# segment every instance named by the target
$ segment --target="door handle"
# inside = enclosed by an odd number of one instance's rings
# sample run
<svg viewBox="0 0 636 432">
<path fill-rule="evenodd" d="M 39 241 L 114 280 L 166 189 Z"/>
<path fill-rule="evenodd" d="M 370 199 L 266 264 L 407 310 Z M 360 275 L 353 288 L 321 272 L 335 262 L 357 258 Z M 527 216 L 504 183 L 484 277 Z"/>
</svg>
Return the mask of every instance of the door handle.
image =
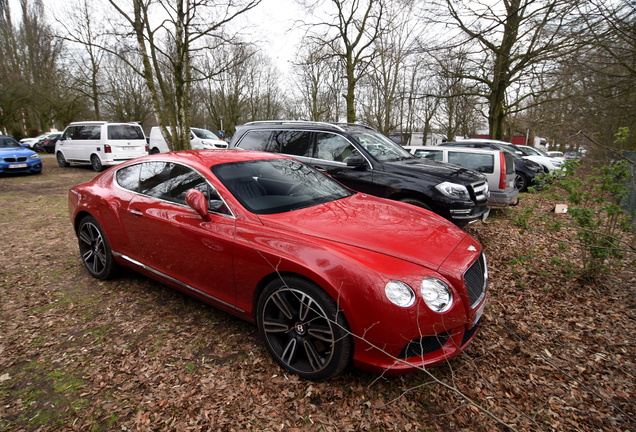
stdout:
<svg viewBox="0 0 636 432">
<path fill-rule="evenodd" d="M 141 211 L 133 209 L 130 209 L 129 212 L 134 215 L 137 216 L 143 216 L 143 213 Z"/>
</svg>

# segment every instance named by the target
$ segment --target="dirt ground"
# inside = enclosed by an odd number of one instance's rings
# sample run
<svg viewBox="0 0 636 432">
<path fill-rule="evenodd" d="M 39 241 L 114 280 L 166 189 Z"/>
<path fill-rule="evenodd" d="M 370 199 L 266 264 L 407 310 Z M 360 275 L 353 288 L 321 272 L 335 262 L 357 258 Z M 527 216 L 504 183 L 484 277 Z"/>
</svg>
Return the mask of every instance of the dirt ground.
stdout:
<svg viewBox="0 0 636 432">
<path fill-rule="evenodd" d="M 0 431 L 439 431 L 636 431 L 636 278 L 633 269 L 617 270 L 605 284 L 584 285 L 573 278 L 578 253 L 566 215 L 555 215 L 552 211 L 557 196 L 525 193 L 519 207 L 494 211 L 488 221 L 468 228 L 485 246 L 490 268 L 489 300 L 482 329 L 469 349 L 450 363 L 417 374 L 388 378 L 350 369 L 335 379 L 319 383 L 303 381 L 282 371 L 266 353 L 255 327 L 131 271 L 112 281 L 94 281 L 82 267 L 68 215 L 66 196 L 69 186 L 93 178 L 95 173 L 84 167 L 59 168 L 51 155 L 44 155 L 44 172 L 37 176 L 0 177 Z"/>
</svg>

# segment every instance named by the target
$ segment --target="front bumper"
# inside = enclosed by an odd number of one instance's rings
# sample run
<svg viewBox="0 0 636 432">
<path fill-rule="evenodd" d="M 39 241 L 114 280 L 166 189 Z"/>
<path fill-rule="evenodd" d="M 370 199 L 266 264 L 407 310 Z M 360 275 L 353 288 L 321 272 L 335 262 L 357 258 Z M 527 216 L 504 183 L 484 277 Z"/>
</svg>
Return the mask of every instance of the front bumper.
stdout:
<svg viewBox="0 0 636 432">
<path fill-rule="evenodd" d="M 5 162 L 0 163 L 0 173 L 5 173 L 9 174 L 18 173 L 31 173 L 33 174 L 42 172 L 42 163 L 40 159 L 36 159 L 34 160 L 29 160 L 25 162 L 13 162 L 9 163 Z"/>
</svg>

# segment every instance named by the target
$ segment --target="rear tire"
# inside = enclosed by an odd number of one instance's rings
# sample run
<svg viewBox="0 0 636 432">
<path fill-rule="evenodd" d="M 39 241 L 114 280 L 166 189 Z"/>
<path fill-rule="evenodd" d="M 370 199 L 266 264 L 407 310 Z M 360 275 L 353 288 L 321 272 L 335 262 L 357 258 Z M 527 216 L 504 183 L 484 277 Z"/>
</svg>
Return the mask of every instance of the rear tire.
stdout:
<svg viewBox="0 0 636 432">
<path fill-rule="evenodd" d="M 90 274 L 94 277 L 101 280 L 107 279 L 113 276 L 116 272 L 118 268 L 113 256 L 108 240 L 98 222 L 91 216 L 85 216 L 79 224 L 77 231 L 78 242 L 80 254 L 84 265 Z"/>
<path fill-rule="evenodd" d="M 518 172 L 517 174 L 516 172 L 515 183 L 515 187 L 520 191 L 518 192 L 523 192 L 527 191 L 528 185 L 528 181 L 526 176 L 522 173 Z"/>
<path fill-rule="evenodd" d="M 96 172 L 100 172 L 104 169 L 100 159 L 97 155 L 92 155 L 90 161 L 91 159 L 91 165 L 94 171 Z"/>
<path fill-rule="evenodd" d="M 67 167 L 70 165 L 66 160 L 62 152 L 57 151 L 56 157 L 59 167 Z"/>
</svg>

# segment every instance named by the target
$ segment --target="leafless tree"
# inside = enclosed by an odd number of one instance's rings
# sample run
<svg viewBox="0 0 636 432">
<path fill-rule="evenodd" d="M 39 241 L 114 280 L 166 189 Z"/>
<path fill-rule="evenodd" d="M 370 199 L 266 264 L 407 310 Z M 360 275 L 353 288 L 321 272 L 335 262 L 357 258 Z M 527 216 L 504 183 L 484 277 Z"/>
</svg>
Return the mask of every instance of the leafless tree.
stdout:
<svg viewBox="0 0 636 432">
<path fill-rule="evenodd" d="M 74 75 L 73 85 L 75 90 L 86 96 L 91 100 L 95 119 L 101 119 L 100 100 L 103 93 L 100 81 L 101 66 L 105 51 L 100 47 L 104 45 L 105 34 L 100 24 L 103 22 L 104 10 L 100 7 L 101 3 L 97 3 L 87 0 L 77 0 L 77 3 L 67 4 L 59 13 L 55 10 L 56 18 L 56 26 L 59 30 L 60 37 L 67 42 L 72 48 L 71 54 L 67 56 L 68 65 L 73 65 Z"/>
<path fill-rule="evenodd" d="M 142 64 L 138 71 L 145 79 L 153 105 L 157 121 L 168 144 L 173 149 L 187 149 L 190 145 L 189 138 L 192 115 L 192 86 L 195 81 L 211 76 L 228 67 L 228 64 L 216 64 L 213 70 L 204 70 L 199 61 L 208 50 L 215 50 L 229 39 L 223 29 L 237 17 L 257 6 L 260 0 L 233 1 L 181 0 L 130 0 L 125 3 L 118 0 L 109 0 L 110 4 L 125 21 L 128 32 L 132 33 L 135 39 L 135 47 L 122 44 L 115 50 L 134 67 L 126 50 L 131 48 L 135 54 L 141 56 Z M 171 130 L 167 130 L 167 125 L 171 125 Z"/>
<path fill-rule="evenodd" d="M 313 38 L 316 43 L 325 47 L 331 56 L 338 59 L 341 64 L 346 85 L 346 91 L 342 94 L 346 102 L 346 112 L 347 122 L 356 122 L 356 86 L 361 78 L 367 74 L 369 64 L 374 60 L 376 53 L 373 46 L 382 33 L 384 24 L 385 0 L 329 0 L 330 7 L 325 8 L 328 18 L 324 22 L 315 24 L 315 28 L 324 30 L 323 33 L 314 33 Z M 314 8 L 317 2 L 312 2 Z"/>
<path fill-rule="evenodd" d="M 444 12 L 436 17 L 435 22 L 446 25 L 444 46 L 471 48 L 468 59 L 471 63 L 459 76 L 473 82 L 488 105 L 488 117 L 490 137 L 499 139 L 503 138 L 506 117 L 512 113 L 526 109 L 532 104 L 540 101 L 540 93 L 548 92 L 553 89 L 537 85 L 537 80 L 554 71 L 560 62 L 566 61 L 586 43 L 585 34 L 577 7 L 577 0 L 506 0 L 496 3 L 481 1 L 470 2 L 450 0 L 433 0 L 433 8 Z"/>
</svg>

